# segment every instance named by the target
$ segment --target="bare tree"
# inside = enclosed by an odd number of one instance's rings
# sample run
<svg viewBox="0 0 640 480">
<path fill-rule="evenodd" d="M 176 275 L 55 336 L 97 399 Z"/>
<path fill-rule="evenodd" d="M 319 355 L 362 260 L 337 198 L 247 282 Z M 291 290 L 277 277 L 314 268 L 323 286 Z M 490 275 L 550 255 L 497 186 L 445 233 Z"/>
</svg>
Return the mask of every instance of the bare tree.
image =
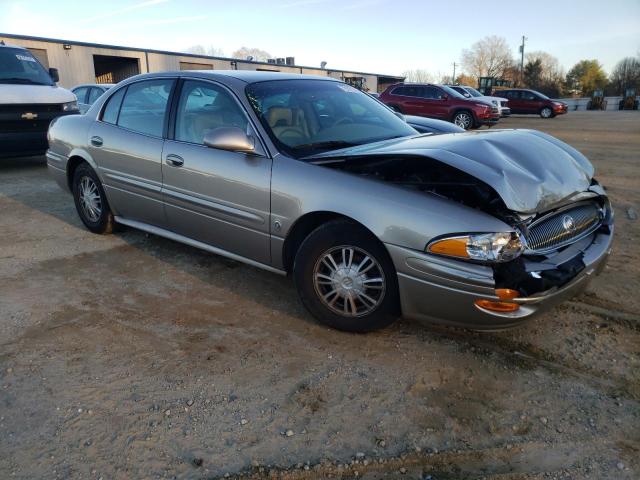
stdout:
<svg viewBox="0 0 640 480">
<path fill-rule="evenodd" d="M 565 74 L 556 57 L 544 51 L 534 51 L 528 53 L 525 55 L 526 63 L 534 63 L 538 60 L 540 61 L 541 71 L 540 77 L 543 82 L 555 83 L 560 81 L 564 78 Z"/>
<path fill-rule="evenodd" d="M 423 69 L 416 69 L 412 70 L 408 70 L 402 73 L 405 78 L 405 81 L 409 82 L 418 83 L 431 83 L 435 82 L 436 78 L 434 75 Z"/>
<path fill-rule="evenodd" d="M 640 54 L 637 58 L 631 57 L 627 57 L 618 62 L 614 68 L 610 76 L 610 87 L 613 93 L 623 95 L 626 88 L 635 88 L 640 91 Z"/>
<path fill-rule="evenodd" d="M 469 74 L 477 79 L 480 77 L 495 77 L 502 78 L 513 64 L 513 59 L 511 50 L 508 45 L 505 38 L 496 36 L 488 36 L 471 45 L 473 46 L 469 49 L 462 50 L 462 63 L 465 71 Z"/>
<path fill-rule="evenodd" d="M 225 55 L 222 49 L 215 47 L 212 45 L 206 48 L 202 45 L 194 45 L 187 48 L 185 52 L 189 53 L 208 56 L 224 57 Z"/>
<path fill-rule="evenodd" d="M 273 57 L 269 52 L 262 50 L 258 48 L 246 47 L 243 46 L 232 54 L 233 58 L 246 59 L 250 56 L 256 61 L 260 61 L 264 62 Z"/>
</svg>

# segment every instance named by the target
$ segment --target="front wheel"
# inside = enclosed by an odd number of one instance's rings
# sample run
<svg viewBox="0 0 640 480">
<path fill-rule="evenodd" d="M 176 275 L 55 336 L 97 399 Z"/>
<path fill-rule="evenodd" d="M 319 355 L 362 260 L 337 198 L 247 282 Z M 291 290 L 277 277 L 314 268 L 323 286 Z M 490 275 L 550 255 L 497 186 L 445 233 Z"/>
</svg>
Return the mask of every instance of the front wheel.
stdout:
<svg viewBox="0 0 640 480">
<path fill-rule="evenodd" d="M 455 114 L 453 119 L 453 123 L 458 126 L 466 130 L 468 130 L 473 127 L 473 117 L 471 113 L 467 111 L 460 111 Z"/>
<path fill-rule="evenodd" d="M 77 211 L 83 223 L 91 232 L 101 234 L 111 233 L 113 229 L 114 221 L 113 215 L 109 207 L 107 199 L 104 190 L 98 177 L 94 170 L 87 163 L 82 163 L 76 169 L 74 173 L 72 186 L 73 196 Z"/>
<path fill-rule="evenodd" d="M 543 118 L 550 118 L 553 116 L 553 112 L 551 108 L 549 107 L 543 107 L 540 112 L 540 116 Z"/>
<path fill-rule="evenodd" d="M 302 303 L 313 316 L 323 323 L 336 329 L 353 332 L 366 332 L 386 327 L 395 321 L 399 315 L 398 283 L 394 266 L 384 246 L 367 231 L 351 222 L 339 219 L 320 226 L 307 237 L 296 254 L 293 270 L 294 281 Z"/>
</svg>

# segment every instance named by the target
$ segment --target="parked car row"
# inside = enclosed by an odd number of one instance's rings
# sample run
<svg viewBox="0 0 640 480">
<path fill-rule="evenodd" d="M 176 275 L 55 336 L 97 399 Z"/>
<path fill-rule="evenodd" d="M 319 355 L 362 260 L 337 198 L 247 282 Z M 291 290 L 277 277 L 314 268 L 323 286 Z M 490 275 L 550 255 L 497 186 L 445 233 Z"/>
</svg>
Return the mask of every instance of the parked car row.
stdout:
<svg viewBox="0 0 640 480">
<path fill-rule="evenodd" d="M 550 118 L 567 112 L 567 103 L 552 100 L 539 92 L 526 89 L 497 90 L 492 97 L 484 95 L 472 87 L 459 85 L 445 85 L 406 83 L 399 83 L 390 86 L 378 96 L 381 101 L 396 111 L 401 113 L 449 121 L 466 130 L 486 125 L 490 127 L 498 123 L 499 119 L 514 114 L 538 114 L 543 118 Z"/>
</svg>

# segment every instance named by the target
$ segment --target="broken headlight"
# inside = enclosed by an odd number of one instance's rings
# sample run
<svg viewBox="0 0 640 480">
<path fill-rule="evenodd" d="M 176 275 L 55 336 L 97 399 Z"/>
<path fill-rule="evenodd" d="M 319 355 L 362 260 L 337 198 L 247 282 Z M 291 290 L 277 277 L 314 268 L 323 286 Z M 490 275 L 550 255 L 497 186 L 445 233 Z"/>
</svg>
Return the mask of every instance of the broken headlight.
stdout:
<svg viewBox="0 0 640 480">
<path fill-rule="evenodd" d="M 501 232 L 495 233 L 471 234 L 467 235 L 443 238 L 430 242 L 427 247 L 427 252 L 436 254 L 472 260 L 490 262 L 506 262 L 516 258 L 524 251 L 524 246 L 517 232 Z"/>
</svg>

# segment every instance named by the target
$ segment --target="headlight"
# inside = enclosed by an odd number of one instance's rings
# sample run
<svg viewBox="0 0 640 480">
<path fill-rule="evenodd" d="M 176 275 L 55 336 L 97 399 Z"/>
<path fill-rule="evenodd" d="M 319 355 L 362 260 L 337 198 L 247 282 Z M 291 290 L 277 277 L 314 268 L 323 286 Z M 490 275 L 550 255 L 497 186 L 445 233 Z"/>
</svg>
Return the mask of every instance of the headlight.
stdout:
<svg viewBox="0 0 640 480">
<path fill-rule="evenodd" d="M 498 101 L 494 100 L 492 100 L 493 105 L 497 105 L 496 106 L 498 105 Z"/>
<path fill-rule="evenodd" d="M 506 262 L 516 258 L 524 251 L 524 246 L 516 232 L 503 232 L 499 233 L 474 234 L 444 238 L 429 243 L 426 250 L 431 253 L 472 260 L 491 262 Z"/>
<path fill-rule="evenodd" d="M 71 101 L 73 102 L 69 102 L 62 104 L 62 110 L 65 111 L 79 111 L 78 105 L 77 101 Z"/>
<path fill-rule="evenodd" d="M 476 103 L 475 105 L 479 107 L 485 107 L 483 108 L 488 109 L 491 107 L 487 104 L 483 103 Z"/>
</svg>

